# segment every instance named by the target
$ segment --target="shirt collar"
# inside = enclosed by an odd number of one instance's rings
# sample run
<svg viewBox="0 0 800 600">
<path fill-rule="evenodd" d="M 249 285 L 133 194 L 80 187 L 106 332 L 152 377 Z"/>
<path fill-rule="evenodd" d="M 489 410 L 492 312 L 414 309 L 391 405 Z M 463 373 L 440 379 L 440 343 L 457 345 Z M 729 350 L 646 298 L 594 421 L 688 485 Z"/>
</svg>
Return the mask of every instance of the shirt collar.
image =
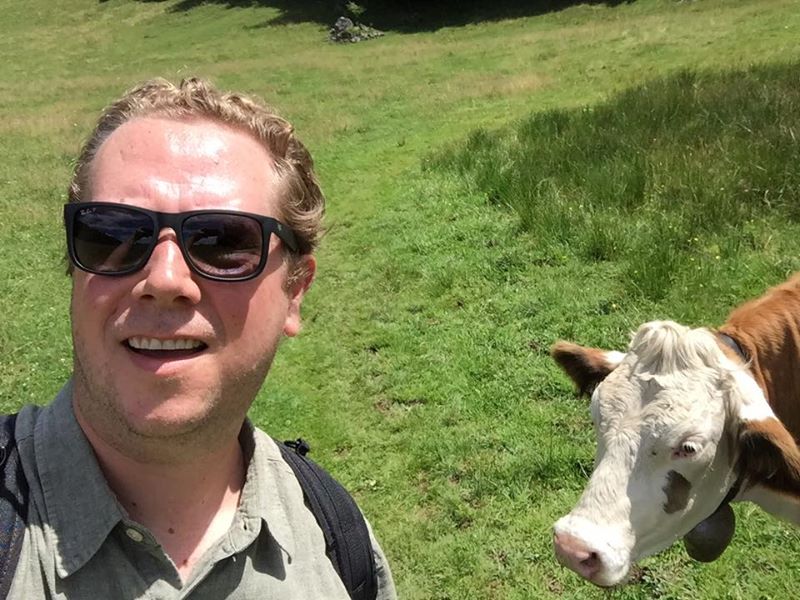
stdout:
<svg viewBox="0 0 800 600">
<path fill-rule="evenodd" d="M 75 417 L 72 402 L 72 381 L 68 381 L 51 405 L 43 410 L 35 426 L 34 443 L 46 512 L 45 534 L 52 537 L 51 545 L 55 550 L 56 571 L 61 578 L 67 577 L 85 565 L 100 548 L 116 525 L 126 517 L 115 496 L 109 487 L 91 447 Z M 242 518 L 260 520 L 278 545 L 291 556 L 296 552 L 288 507 L 304 503 L 302 491 L 291 468 L 283 459 L 274 440 L 258 429 L 247 418 L 239 436 L 247 466 L 246 477 L 239 508 Z"/>
<path fill-rule="evenodd" d="M 283 459 L 275 441 L 258 428 L 255 428 L 248 418 L 244 424 L 239 437 L 246 461 L 249 459 L 245 482 L 240 503 L 240 511 L 246 519 L 256 517 L 262 521 L 277 544 L 292 557 L 295 550 L 294 536 L 290 522 L 289 507 L 296 506 L 298 501 L 302 507 L 304 501 L 301 489 L 291 468 Z"/>
<path fill-rule="evenodd" d="M 89 443 L 75 418 L 72 402 L 72 384 L 70 380 L 61 390 L 52 404 L 44 410 L 37 421 L 34 432 L 34 444 L 45 507 L 45 535 L 52 536 L 57 573 L 63 579 L 81 568 L 98 550 L 114 527 L 124 516 L 122 510 L 107 483 Z"/>
</svg>

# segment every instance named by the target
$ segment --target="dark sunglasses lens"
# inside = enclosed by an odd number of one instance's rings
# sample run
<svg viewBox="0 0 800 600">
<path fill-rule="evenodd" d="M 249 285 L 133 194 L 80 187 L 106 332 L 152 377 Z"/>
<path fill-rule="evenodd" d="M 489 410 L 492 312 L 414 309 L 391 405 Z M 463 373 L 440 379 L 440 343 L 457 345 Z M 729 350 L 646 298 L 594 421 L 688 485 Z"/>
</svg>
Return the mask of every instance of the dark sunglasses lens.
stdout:
<svg viewBox="0 0 800 600">
<path fill-rule="evenodd" d="M 79 210 L 75 216 L 73 224 L 73 248 L 78 263 L 88 269 L 100 273 L 121 273 L 139 268 L 146 257 L 153 243 L 154 227 L 152 220 L 148 215 L 124 207 L 90 206 Z"/>
<path fill-rule="evenodd" d="M 182 233 L 184 246 L 196 269 L 209 276 L 227 279 L 239 279 L 249 277 L 257 271 L 262 261 L 262 253 L 264 249 L 262 226 L 258 221 L 245 215 L 215 214 L 191 216 L 183 222 Z"/>
</svg>

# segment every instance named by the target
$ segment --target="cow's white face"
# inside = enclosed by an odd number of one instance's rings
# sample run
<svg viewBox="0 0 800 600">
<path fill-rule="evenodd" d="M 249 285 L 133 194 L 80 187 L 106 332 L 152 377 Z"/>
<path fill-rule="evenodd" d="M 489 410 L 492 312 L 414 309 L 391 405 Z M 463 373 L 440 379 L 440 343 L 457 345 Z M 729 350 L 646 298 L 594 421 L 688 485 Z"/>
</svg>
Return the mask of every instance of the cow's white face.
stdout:
<svg viewBox="0 0 800 600">
<path fill-rule="evenodd" d="M 754 392 L 744 371 L 724 356 L 711 331 L 689 329 L 671 322 L 654 322 L 643 325 L 636 334 L 626 355 L 589 356 L 588 363 L 605 361 L 613 369 L 592 392 L 591 411 L 597 435 L 596 468 L 576 507 L 553 526 L 557 555 L 562 562 L 597 585 L 610 586 L 624 581 L 633 562 L 666 548 L 716 511 L 735 482 L 735 443 L 734 426 L 744 393 Z"/>
</svg>

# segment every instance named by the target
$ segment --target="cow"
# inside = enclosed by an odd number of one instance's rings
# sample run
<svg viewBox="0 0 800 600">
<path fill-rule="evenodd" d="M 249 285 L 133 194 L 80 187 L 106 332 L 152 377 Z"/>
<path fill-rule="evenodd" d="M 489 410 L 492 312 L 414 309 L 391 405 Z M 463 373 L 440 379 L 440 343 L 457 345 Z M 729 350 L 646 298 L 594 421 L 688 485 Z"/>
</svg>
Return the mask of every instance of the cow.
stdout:
<svg viewBox="0 0 800 600">
<path fill-rule="evenodd" d="M 580 393 L 591 396 L 591 413 L 596 432 L 597 450 L 594 470 L 576 506 L 553 526 L 553 542 L 557 560 L 594 584 L 605 587 L 624 583 L 634 562 L 665 549 L 682 537 L 690 557 L 707 562 L 718 558 L 732 539 L 735 523 L 730 501 L 751 501 L 772 515 L 800 525 L 800 274 L 755 299 L 742 305 L 718 329 L 690 328 L 671 321 L 652 321 L 641 326 L 633 335 L 626 352 L 607 351 L 562 341 L 552 347 L 551 356 L 576 384 Z"/>
</svg>

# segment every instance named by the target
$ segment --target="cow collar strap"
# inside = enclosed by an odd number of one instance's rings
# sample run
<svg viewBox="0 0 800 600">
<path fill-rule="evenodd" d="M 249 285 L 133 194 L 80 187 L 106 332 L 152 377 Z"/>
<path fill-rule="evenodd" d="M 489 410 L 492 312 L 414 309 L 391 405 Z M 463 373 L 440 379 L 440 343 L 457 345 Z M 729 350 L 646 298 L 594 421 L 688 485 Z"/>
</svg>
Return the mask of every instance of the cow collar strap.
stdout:
<svg viewBox="0 0 800 600">
<path fill-rule="evenodd" d="M 749 357 L 739 343 L 730 335 L 718 331 L 717 334 L 721 342 L 734 351 L 742 360 L 745 364 L 749 362 Z M 744 475 L 740 473 L 733 485 L 729 490 L 726 496 L 720 505 L 720 507 L 733 501 L 740 491 L 744 480 Z"/>
<path fill-rule="evenodd" d="M 733 485 L 728 492 L 726 496 L 720 505 L 720 507 L 733 501 L 740 491 L 743 484 L 744 476 L 740 473 Z"/>
</svg>

